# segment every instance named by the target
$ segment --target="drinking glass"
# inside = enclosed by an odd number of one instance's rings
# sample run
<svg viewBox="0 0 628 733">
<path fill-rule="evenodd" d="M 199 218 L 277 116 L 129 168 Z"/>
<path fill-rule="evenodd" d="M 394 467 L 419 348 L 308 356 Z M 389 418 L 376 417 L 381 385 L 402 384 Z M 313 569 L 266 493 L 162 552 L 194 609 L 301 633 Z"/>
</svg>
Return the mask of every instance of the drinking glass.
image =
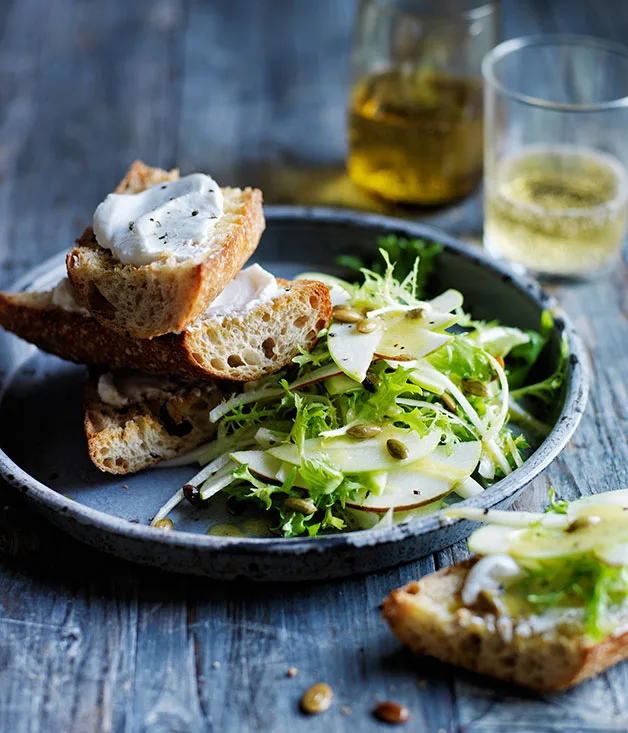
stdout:
<svg viewBox="0 0 628 733">
<path fill-rule="evenodd" d="M 485 57 L 482 68 L 485 81 L 485 215 L 484 242 L 489 251 L 541 276 L 578 279 L 601 272 L 619 255 L 626 228 L 628 193 L 626 167 L 628 163 L 628 48 L 586 36 L 547 35 L 514 39 L 500 44 Z"/>
<path fill-rule="evenodd" d="M 349 142 L 348 171 L 353 183 L 393 202 L 426 205 L 443 204 L 470 193 L 481 180 L 483 141 L 481 60 L 496 43 L 498 3 L 472 0 L 360 0 L 354 32 L 352 55 L 352 87 L 349 104 Z"/>
</svg>

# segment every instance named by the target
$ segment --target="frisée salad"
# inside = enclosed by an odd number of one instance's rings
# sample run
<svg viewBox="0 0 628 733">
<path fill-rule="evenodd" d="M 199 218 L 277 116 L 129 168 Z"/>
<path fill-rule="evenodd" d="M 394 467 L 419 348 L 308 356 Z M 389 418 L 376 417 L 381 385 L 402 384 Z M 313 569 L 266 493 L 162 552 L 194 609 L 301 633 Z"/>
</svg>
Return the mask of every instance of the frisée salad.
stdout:
<svg viewBox="0 0 628 733">
<path fill-rule="evenodd" d="M 245 385 L 243 390 L 210 411 L 209 420 L 217 426 L 217 438 L 186 457 L 203 467 L 159 509 L 151 523 L 159 527 L 181 501 L 211 507 L 211 498 L 222 492 L 233 502 L 251 503 L 268 512 L 273 533 L 288 537 L 368 528 L 406 521 L 417 515 L 439 509 L 450 495 L 470 498 L 523 464 L 528 442 L 518 427 L 541 438 L 550 431 L 542 413 L 529 411 L 532 403 L 551 408 L 563 382 L 564 358 L 556 372 L 541 383 L 526 384 L 527 376 L 542 350 L 552 326 L 551 316 L 545 313 L 538 333 L 474 320 L 465 312 L 462 293 L 450 289 L 426 300 L 422 287 L 436 250 L 417 241 L 387 237 L 380 240 L 379 258 L 371 267 L 359 267 L 359 282 L 351 282 L 324 274 L 310 273 L 301 276 L 326 282 L 332 295 L 333 319 L 312 351 L 297 355 L 291 368 Z"/>
</svg>

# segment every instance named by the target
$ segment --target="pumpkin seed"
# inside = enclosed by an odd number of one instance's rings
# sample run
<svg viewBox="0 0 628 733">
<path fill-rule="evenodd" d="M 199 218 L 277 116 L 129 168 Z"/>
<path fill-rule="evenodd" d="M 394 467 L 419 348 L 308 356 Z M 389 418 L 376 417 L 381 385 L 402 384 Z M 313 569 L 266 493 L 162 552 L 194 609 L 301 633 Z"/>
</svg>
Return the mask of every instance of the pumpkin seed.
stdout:
<svg viewBox="0 0 628 733">
<path fill-rule="evenodd" d="M 325 683 L 317 683 L 308 689 L 303 695 L 300 703 L 302 711 L 310 715 L 322 713 L 330 707 L 333 699 L 333 692 L 330 686 Z"/>
<path fill-rule="evenodd" d="M 356 324 L 356 329 L 361 333 L 368 334 L 373 333 L 381 328 L 381 321 L 376 318 L 365 318 Z"/>
<path fill-rule="evenodd" d="M 383 722 L 394 724 L 402 724 L 408 722 L 411 716 L 409 710 L 404 706 L 391 701 L 386 701 L 378 704 L 374 710 L 374 715 Z"/>
<path fill-rule="evenodd" d="M 573 532 L 582 529 L 588 528 L 594 526 L 598 524 L 602 521 L 600 516 L 594 515 L 585 515 L 575 519 L 567 528 L 566 532 Z"/>
<path fill-rule="evenodd" d="M 399 460 L 403 460 L 409 458 L 409 451 L 405 444 L 398 440 L 393 438 L 389 438 L 386 442 L 386 446 L 389 454 L 394 458 Z"/>
<path fill-rule="evenodd" d="M 315 504 L 311 499 L 293 498 L 287 498 L 284 503 L 285 507 L 304 515 L 309 515 L 313 514 L 318 510 Z"/>
<path fill-rule="evenodd" d="M 468 394 L 471 394 L 476 396 L 485 397 L 487 396 L 487 391 L 485 385 L 481 382 L 477 380 L 463 378 L 461 381 L 461 385 L 464 392 Z"/>
<path fill-rule="evenodd" d="M 173 530 L 174 526 L 173 521 L 169 518 L 164 518 L 154 523 L 153 527 L 159 528 L 165 530 Z"/>
<path fill-rule="evenodd" d="M 382 429 L 380 426 L 373 424 L 364 423 L 360 424 L 357 424 L 347 429 L 347 434 L 353 438 L 362 439 L 367 439 L 372 438 L 381 433 Z"/>
<path fill-rule="evenodd" d="M 406 312 L 406 318 L 413 319 L 417 319 L 422 318 L 424 313 L 424 309 L 422 308 L 414 308 Z"/>
<path fill-rule="evenodd" d="M 362 313 L 346 305 L 341 305 L 333 307 L 332 315 L 335 320 L 345 323 L 357 323 L 363 320 L 364 317 Z"/>
<path fill-rule="evenodd" d="M 440 398 L 446 408 L 452 412 L 457 412 L 457 405 L 453 398 L 447 393 L 443 392 L 440 396 Z"/>
</svg>

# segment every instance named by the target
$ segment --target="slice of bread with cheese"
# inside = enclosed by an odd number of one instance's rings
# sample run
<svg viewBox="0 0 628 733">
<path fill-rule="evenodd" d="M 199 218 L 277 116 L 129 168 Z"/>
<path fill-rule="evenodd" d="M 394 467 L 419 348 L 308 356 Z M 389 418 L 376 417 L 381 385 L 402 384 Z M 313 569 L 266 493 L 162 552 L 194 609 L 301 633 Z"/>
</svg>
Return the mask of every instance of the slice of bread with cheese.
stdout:
<svg viewBox="0 0 628 733">
<path fill-rule="evenodd" d="M 477 556 L 422 578 L 392 592 L 384 601 L 383 614 L 396 636 L 416 652 L 543 692 L 567 689 L 628 657 L 628 489 L 586 495 L 572 502 L 552 502 L 547 512 L 502 511 L 461 506 L 448 509 L 447 518 L 480 521 L 483 525 L 471 534 L 467 545 Z"/>
<path fill-rule="evenodd" d="M 98 242 L 93 227 L 88 227 L 67 256 L 67 270 L 80 301 L 101 324 L 123 335 L 130 335 L 136 338 L 151 338 L 170 333 L 179 333 L 200 317 L 234 277 L 255 250 L 265 227 L 261 192 L 256 189 L 222 188 L 224 212 L 209 231 L 192 242 L 186 242 L 185 257 L 162 253 L 152 261 L 137 265 L 123 262 Z M 164 188 L 179 180 L 179 170 L 167 171 L 147 166 L 140 161 L 136 161 L 114 192 L 121 198 L 133 197 L 155 187 Z M 164 217 L 171 213 L 163 211 L 164 222 L 154 222 L 164 234 L 157 237 L 157 231 L 152 232 L 156 240 L 175 236 L 173 228 L 181 224 L 173 218 L 169 221 Z M 201 221 L 198 209 L 190 209 L 190 221 Z M 128 230 L 133 234 L 134 220 L 128 220 Z M 181 218 L 181 210 L 174 212 Z M 122 205 L 134 203 L 122 201 Z"/>
<path fill-rule="evenodd" d="M 208 412 L 224 398 L 224 393 L 212 382 L 200 383 L 166 377 L 157 377 L 129 371 L 115 372 L 90 369 L 86 386 L 84 427 L 91 461 L 102 471 L 114 474 L 125 474 L 137 472 L 161 461 L 182 455 L 214 437 L 215 427 L 209 423 Z"/>
<path fill-rule="evenodd" d="M 391 593 L 384 601 L 383 616 L 396 636 L 416 653 L 433 657 L 477 672 L 541 691 L 563 690 L 597 674 L 628 657 L 628 631 L 609 635 L 600 641 L 594 641 L 587 636 L 581 623 L 550 623 L 544 627 L 536 628 L 524 619 L 518 620 L 490 609 L 467 608 L 462 601 L 461 592 L 468 574 L 477 560 L 472 559 L 427 576 Z M 624 622 L 628 623 L 628 611 Z"/>
<path fill-rule="evenodd" d="M 66 279 L 52 290 L 45 292 L 0 293 L 0 326 L 48 352 L 67 360 L 89 365 L 100 365 L 113 369 L 130 368 L 153 374 L 172 375 L 193 379 L 222 379 L 238 381 L 252 381 L 284 368 L 302 350 L 309 350 L 316 343 L 319 331 L 328 326 L 331 316 L 331 302 L 327 286 L 317 281 L 300 280 L 294 281 L 276 280 L 255 264 L 235 277 L 233 287 L 238 291 L 238 279 L 246 279 L 248 270 L 264 273 L 272 279 L 270 293 L 246 303 L 211 307 L 182 333 L 166 335 L 152 339 L 137 339 L 117 333 L 103 326 L 75 300 L 70 283 Z"/>
</svg>

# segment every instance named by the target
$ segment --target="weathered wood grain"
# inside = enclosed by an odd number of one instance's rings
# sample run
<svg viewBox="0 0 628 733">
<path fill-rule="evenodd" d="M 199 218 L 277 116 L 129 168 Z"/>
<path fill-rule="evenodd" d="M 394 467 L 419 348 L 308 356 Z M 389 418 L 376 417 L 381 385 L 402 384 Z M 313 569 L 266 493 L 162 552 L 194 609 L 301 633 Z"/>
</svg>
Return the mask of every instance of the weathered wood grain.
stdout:
<svg viewBox="0 0 628 733">
<path fill-rule="evenodd" d="M 4 485 L 0 505 L 0 731 L 41 733 L 213 731 L 220 733 L 383 730 L 369 715 L 377 700 L 393 699 L 407 704 L 414 718 L 407 730 L 535 733 L 627 730 L 627 664 L 569 693 L 548 697 L 528 694 L 409 655 L 399 647 L 379 618 L 379 602 L 393 587 L 465 556 L 461 545 L 409 566 L 363 578 L 297 587 L 257 587 L 178 577 L 129 565 L 77 544 L 40 520 Z M 0 3 L 0 286 L 71 242 L 104 191 L 111 188 L 131 158 L 138 156 L 160 165 L 180 164 L 185 171 L 206 167 L 226 183 L 263 184 L 271 201 L 318 200 L 366 207 L 373 204 L 348 188 L 342 170 L 348 39 L 354 6 L 352 1 L 260 0 L 109 0 L 6 0 Z M 628 276 L 624 265 L 604 280 L 555 292 L 589 344 L 595 378 L 589 409 L 573 442 L 563 455 L 521 498 L 520 506 L 541 508 L 550 482 L 565 497 L 628 485 L 627 403 L 628 345 Z M 628 9 L 622 0 L 504 0 L 503 31 L 506 37 L 550 30 L 593 33 L 621 41 L 628 37 Z M 455 233 L 479 235 L 481 202 L 477 197 L 445 211 L 425 213 L 424 218 Z M 306 719 L 297 710 L 302 690 L 319 679 L 331 683 L 336 694 L 334 707 L 320 718 Z M 294 679 L 285 674 L 292 665 L 300 670 Z"/>
</svg>

